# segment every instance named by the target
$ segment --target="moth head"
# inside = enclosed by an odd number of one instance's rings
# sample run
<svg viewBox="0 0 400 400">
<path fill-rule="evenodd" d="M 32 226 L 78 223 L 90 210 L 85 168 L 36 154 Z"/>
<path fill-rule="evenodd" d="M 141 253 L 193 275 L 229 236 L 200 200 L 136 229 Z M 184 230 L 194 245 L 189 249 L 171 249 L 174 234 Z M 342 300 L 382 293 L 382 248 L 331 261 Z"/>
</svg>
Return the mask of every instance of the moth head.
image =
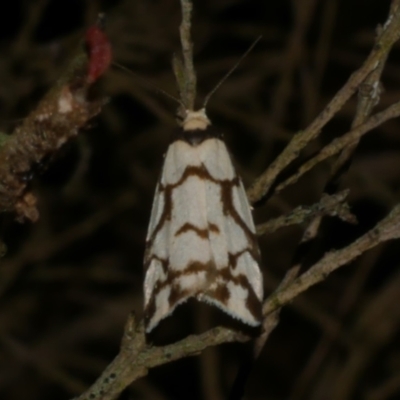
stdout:
<svg viewBox="0 0 400 400">
<path fill-rule="evenodd" d="M 205 130 L 211 123 L 206 114 L 205 109 L 206 108 L 203 108 L 197 111 L 187 110 L 186 109 L 186 114 L 184 119 L 182 125 L 184 131 L 203 130 Z"/>
</svg>

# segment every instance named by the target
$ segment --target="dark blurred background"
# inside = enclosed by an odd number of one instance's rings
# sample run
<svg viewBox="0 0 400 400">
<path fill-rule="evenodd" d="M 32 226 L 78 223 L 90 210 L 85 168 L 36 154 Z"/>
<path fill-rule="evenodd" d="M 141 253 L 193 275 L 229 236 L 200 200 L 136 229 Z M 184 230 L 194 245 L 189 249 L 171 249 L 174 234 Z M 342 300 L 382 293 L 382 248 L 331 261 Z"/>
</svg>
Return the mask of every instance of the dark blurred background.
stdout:
<svg viewBox="0 0 400 400">
<path fill-rule="evenodd" d="M 176 105 L 146 82 L 176 95 L 170 57 L 179 50 L 180 1 L 176 0 L 131 0 L 111 1 L 89 0 L 14 0 L 1 9 L 0 22 L 0 131 L 10 133 L 62 73 L 84 33 L 101 10 L 108 14 L 107 31 L 113 46 L 114 60 L 134 71 L 134 76 L 114 67 L 105 76 L 98 88 L 110 100 L 101 113 L 78 137 L 36 168 L 31 186 L 39 201 L 40 219 L 37 223 L 18 224 L 11 215 L 1 215 L 0 234 L 9 251 L 0 262 L 0 398 L 10 400 L 69 399 L 85 390 L 117 354 L 125 320 L 130 310 L 142 317 L 143 250 L 152 199 L 164 152 L 176 127 L 175 117 Z M 264 38 L 208 103 L 208 116 L 223 132 L 246 187 L 274 160 L 295 132 L 306 127 L 365 59 L 374 43 L 376 27 L 386 19 L 391 2 L 366 0 L 194 0 L 193 33 L 199 104 L 260 33 Z M 400 302 L 399 243 L 393 242 L 376 247 L 284 308 L 278 328 L 273 333 L 251 375 L 247 387 L 247 399 L 294 400 L 400 399 Z M 400 177 L 400 121 L 393 120 L 364 136 L 340 188 L 351 188 L 349 202 L 360 223 L 355 227 L 330 218 L 324 222 L 318 243 L 310 255 L 311 263 L 330 249 L 343 247 L 369 229 L 398 202 Z M 152 370 L 147 377 L 136 382 L 121 395 L 121 399 L 225 399 L 249 345 L 233 344 L 207 350 L 199 357 L 186 359 Z M 256 224 L 288 212 L 297 205 L 318 202 L 329 173 L 329 161 L 318 166 L 295 185 L 255 209 Z M 260 238 L 266 294 L 272 292 L 289 267 L 304 226 L 283 229 Z M 160 335 L 166 341 L 219 324 L 218 317 L 206 307 L 188 304 L 166 323 Z M 349 130 L 357 103 L 354 96 L 304 153 L 305 159 L 331 140 Z M 400 99 L 400 46 L 395 46 L 383 74 L 383 92 L 378 110 Z"/>
</svg>

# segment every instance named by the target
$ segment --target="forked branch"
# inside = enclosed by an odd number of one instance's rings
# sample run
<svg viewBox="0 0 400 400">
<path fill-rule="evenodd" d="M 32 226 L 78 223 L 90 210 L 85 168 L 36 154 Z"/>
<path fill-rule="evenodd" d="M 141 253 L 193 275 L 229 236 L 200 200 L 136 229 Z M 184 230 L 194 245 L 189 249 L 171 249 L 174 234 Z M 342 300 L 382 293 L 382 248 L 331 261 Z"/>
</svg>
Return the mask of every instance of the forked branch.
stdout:
<svg viewBox="0 0 400 400">
<path fill-rule="evenodd" d="M 147 344 L 142 322 L 136 327 L 134 317 L 130 316 L 126 325 L 119 354 L 90 388 L 76 400 L 115 400 L 122 390 L 135 380 L 146 375 L 149 369 L 184 357 L 196 355 L 208 347 L 235 341 L 251 340 L 236 331 L 219 327 L 210 330 L 202 334 L 190 336 L 176 343 L 162 347 L 154 347 Z M 297 157 L 299 153 L 309 142 L 317 137 L 321 130 L 333 117 L 373 71 L 382 67 L 391 48 L 400 36 L 400 0 L 394 0 L 392 4 L 389 16 L 379 35 L 377 42 L 364 64 L 354 73 L 343 87 L 310 126 L 296 135 L 286 148 L 263 174 L 257 179 L 249 190 L 249 198 L 254 202 L 265 196 L 280 173 Z M 297 278 L 290 277 L 263 303 L 263 313 L 265 317 L 278 310 L 312 286 L 324 280 L 335 270 L 353 261 L 363 253 L 383 242 L 400 238 L 400 205 L 398 205 L 381 221 L 375 227 L 345 248 L 329 252 L 306 272 Z M 296 180 L 318 162 L 351 146 L 364 134 L 389 119 L 400 115 L 400 103 L 396 103 L 382 112 L 366 119 L 361 117 L 362 125 L 355 124 L 352 130 L 327 146 L 313 159 L 303 166 L 298 172 L 276 188 L 279 190 Z M 321 214 L 335 214 L 350 221 L 352 217 L 344 202 L 345 195 L 340 193 L 334 196 L 327 196 L 319 203 L 307 209 L 299 208 L 293 212 L 292 218 L 299 218 L 295 221 L 303 221 Z M 190 29 L 191 1 L 182 0 L 183 19 L 181 27 L 181 37 L 185 65 L 191 70 L 193 66 L 190 36 L 185 36 Z M 285 218 L 259 227 L 259 233 L 287 225 L 292 220 Z M 191 74 L 191 82 L 186 82 L 189 87 L 195 83 L 195 75 Z"/>
</svg>

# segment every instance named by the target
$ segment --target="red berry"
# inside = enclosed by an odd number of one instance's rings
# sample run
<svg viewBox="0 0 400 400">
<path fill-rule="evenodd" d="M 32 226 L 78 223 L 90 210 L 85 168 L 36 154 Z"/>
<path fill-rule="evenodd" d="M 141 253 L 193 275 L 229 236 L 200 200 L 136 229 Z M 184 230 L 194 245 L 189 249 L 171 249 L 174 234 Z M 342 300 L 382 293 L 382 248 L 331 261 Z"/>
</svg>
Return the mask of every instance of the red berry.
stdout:
<svg viewBox="0 0 400 400">
<path fill-rule="evenodd" d="M 111 62 L 112 58 L 112 51 L 110 42 L 107 36 L 101 28 L 97 25 L 93 25 L 87 30 L 86 35 L 86 44 L 89 58 L 88 73 L 88 83 L 90 84 L 96 81 L 108 68 Z"/>
</svg>

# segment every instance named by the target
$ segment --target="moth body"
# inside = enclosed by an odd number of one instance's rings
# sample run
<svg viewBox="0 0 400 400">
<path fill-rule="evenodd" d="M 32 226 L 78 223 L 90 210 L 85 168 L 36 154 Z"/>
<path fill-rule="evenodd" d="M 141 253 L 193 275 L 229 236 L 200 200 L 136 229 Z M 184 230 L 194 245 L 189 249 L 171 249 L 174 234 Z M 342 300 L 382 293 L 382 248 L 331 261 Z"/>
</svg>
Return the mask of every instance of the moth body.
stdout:
<svg viewBox="0 0 400 400">
<path fill-rule="evenodd" d="M 197 111 L 188 111 L 183 123 L 181 136 L 171 143 L 167 151 L 160 179 L 156 189 L 146 241 L 144 290 L 146 331 L 150 332 L 160 321 L 170 315 L 178 305 L 193 297 L 199 300 L 216 306 L 231 316 L 251 326 L 258 326 L 261 322 L 261 304 L 263 297 L 262 276 L 259 267 L 259 251 L 251 211 L 243 185 L 233 166 L 227 149 L 219 134 L 213 129 L 204 109 Z"/>
</svg>

